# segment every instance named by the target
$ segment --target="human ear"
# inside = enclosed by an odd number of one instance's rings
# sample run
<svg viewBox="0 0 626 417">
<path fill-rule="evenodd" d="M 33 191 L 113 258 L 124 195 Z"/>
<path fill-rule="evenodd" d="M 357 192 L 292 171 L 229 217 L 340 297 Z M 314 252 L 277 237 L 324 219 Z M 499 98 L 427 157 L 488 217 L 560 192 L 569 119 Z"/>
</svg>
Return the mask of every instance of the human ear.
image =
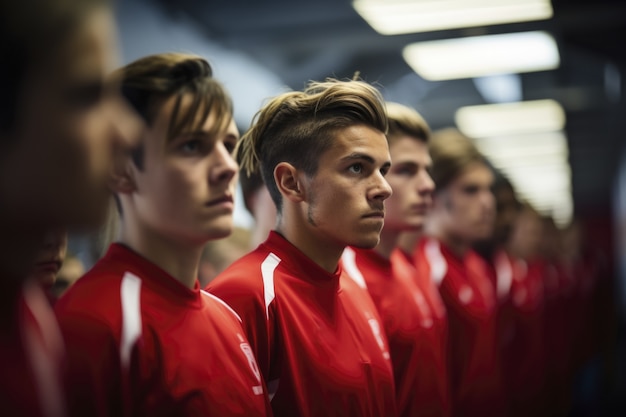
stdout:
<svg viewBox="0 0 626 417">
<path fill-rule="evenodd" d="M 274 179 L 278 189 L 283 197 L 284 198 L 294 202 L 301 202 L 305 200 L 304 188 L 300 182 L 298 170 L 292 165 L 286 162 L 281 162 L 274 168 Z"/>
</svg>

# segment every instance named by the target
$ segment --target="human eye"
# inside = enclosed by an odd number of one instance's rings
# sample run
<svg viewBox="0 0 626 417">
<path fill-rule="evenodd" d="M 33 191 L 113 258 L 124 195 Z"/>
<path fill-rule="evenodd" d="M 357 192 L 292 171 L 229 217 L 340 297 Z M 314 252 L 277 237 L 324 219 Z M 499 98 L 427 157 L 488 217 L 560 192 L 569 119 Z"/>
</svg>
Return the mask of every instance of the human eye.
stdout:
<svg viewBox="0 0 626 417">
<path fill-rule="evenodd" d="M 224 142 L 224 146 L 228 152 L 228 153 L 232 155 L 234 152 L 236 147 L 237 141 L 235 140 L 227 140 Z"/>
<path fill-rule="evenodd" d="M 98 82 L 86 82 L 81 84 L 77 84 L 68 88 L 65 93 L 66 99 L 69 104 L 75 107 L 81 107 L 81 108 L 93 106 L 101 100 L 104 95 L 104 86 Z"/>
<path fill-rule="evenodd" d="M 179 147 L 179 148 L 183 153 L 188 154 L 196 154 L 200 152 L 201 150 L 201 141 L 197 139 L 193 139 L 183 142 Z"/>
<path fill-rule="evenodd" d="M 359 174 L 363 172 L 363 165 L 360 163 L 354 163 L 348 167 L 348 171 L 354 174 Z"/>
</svg>

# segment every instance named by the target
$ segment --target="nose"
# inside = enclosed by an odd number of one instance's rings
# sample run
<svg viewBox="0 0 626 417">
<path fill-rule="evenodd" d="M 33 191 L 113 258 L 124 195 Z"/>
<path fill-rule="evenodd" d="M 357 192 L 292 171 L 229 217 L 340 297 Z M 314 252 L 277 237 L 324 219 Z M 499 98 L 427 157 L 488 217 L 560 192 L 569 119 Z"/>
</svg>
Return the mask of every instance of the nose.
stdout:
<svg viewBox="0 0 626 417">
<path fill-rule="evenodd" d="M 375 183 L 371 190 L 370 198 L 373 200 L 377 200 L 384 201 L 392 195 L 392 189 L 391 187 L 385 178 L 380 172 L 376 172 L 375 177 Z"/>
<path fill-rule="evenodd" d="M 218 142 L 214 150 L 215 156 L 213 159 L 210 174 L 210 179 L 211 183 L 230 182 L 237 174 L 239 167 L 236 161 L 226 147 L 223 142 Z"/>
<path fill-rule="evenodd" d="M 418 192 L 422 195 L 432 195 L 435 188 L 435 184 L 433 180 L 427 170 L 423 170 L 419 181 L 418 188 Z"/>
<path fill-rule="evenodd" d="M 43 248 L 47 250 L 61 247 L 65 245 L 67 240 L 67 233 L 62 230 L 55 230 L 47 232 L 44 237 L 43 244 Z"/>
</svg>

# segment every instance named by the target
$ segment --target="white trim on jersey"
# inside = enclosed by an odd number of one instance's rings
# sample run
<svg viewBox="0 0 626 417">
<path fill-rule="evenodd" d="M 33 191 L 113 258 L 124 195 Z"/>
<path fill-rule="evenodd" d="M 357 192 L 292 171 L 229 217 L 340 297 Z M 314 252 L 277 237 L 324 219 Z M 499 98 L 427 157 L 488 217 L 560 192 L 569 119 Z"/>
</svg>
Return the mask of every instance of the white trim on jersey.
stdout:
<svg viewBox="0 0 626 417">
<path fill-rule="evenodd" d="M 241 318 L 237 312 L 233 309 L 224 301 L 218 297 L 204 290 L 201 290 L 201 293 L 211 298 L 225 306 L 230 312 L 232 312 L 241 323 L 243 322 Z"/>
<path fill-rule="evenodd" d="M 356 263 L 356 254 L 354 250 L 350 247 L 346 247 L 343 252 L 342 257 L 342 264 L 344 269 L 352 280 L 363 289 L 367 289 L 366 281 L 363 276 Z"/>
<path fill-rule="evenodd" d="M 265 302 L 266 314 L 267 319 L 269 319 L 269 307 L 270 303 L 274 300 L 275 296 L 274 277 L 274 272 L 276 268 L 281 261 L 279 257 L 273 253 L 269 253 L 262 263 L 261 266 L 262 277 L 264 286 L 264 298 Z"/>
<path fill-rule="evenodd" d="M 509 259 L 503 252 L 499 252 L 496 256 L 495 260 L 495 264 L 497 279 L 497 294 L 499 299 L 505 298 L 510 292 L 512 284 L 513 278 L 513 270 L 512 265 Z"/>
<path fill-rule="evenodd" d="M 442 253 L 440 247 L 439 242 L 433 239 L 429 239 L 425 245 L 425 255 L 429 262 L 430 266 L 430 272 L 431 281 L 435 283 L 438 286 L 440 286 L 447 272 L 448 267 L 447 263 Z"/>
<path fill-rule="evenodd" d="M 142 324 L 140 300 L 141 290 L 141 279 L 130 272 L 126 272 L 123 277 L 120 288 L 120 292 L 122 312 L 122 332 L 120 346 L 120 354 L 122 366 L 127 367 L 130 365 L 131 353 L 134 345 L 141 335 L 142 331 Z"/>
</svg>

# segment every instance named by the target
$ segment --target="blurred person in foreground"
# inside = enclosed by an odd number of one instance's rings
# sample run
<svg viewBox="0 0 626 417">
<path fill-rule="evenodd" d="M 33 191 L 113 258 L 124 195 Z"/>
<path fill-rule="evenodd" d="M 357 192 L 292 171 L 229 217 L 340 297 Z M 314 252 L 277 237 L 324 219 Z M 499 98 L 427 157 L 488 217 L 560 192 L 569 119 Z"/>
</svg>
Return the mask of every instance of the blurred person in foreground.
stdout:
<svg viewBox="0 0 626 417">
<path fill-rule="evenodd" d="M 240 142 L 242 167 L 252 172 L 260 171 L 277 210 L 277 224 L 263 243 L 221 273 L 207 288 L 232 306 L 241 316 L 262 374 L 267 382 L 275 416 L 328 417 L 396 416 L 394 383 L 386 338 L 376 309 L 368 293 L 344 274 L 339 262 L 346 245 L 372 249 L 377 244 L 384 220 L 384 202 L 392 193 L 384 177 L 391 166 L 386 136 L 387 120 L 384 102 L 378 90 L 363 81 L 330 79 L 323 82 L 312 82 L 302 91 L 288 92 L 273 98 L 258 112 L 254 124 Z"/>
<path fill-rule="evenodd" d="M 41 285 L 29 275 L 50 229 L 84 230 L 96 227 L 103 221 L 108 197 L 107 181 L 114 153 L 130 145 L 140 124 L 121 99 L 117 86 L 107 81 L 107 74 L 117 63 L 114 19 L 108 2 L 96 0 L 32 0 L 0 3 L 0 53 L 4 58 L 0 70 L 0 213 L 0 365 L 3 374 L 0 384 L 0 416 L 66 416 L 61 370 L 65 354 L 58 327 Z"/>
<path fill-rule="evenodd" d="M 69 381 L 73 384 L 71 408 L 76 416 L 193 416 L 197 415 L 242 416 L 266 416 L 269 410 L 269 398 L 238 315 L 220 299 L 202 290 L 198 280 L 198 269 L 203 248 L 208 241 L 227 237 L 233 230 L 233 203 L 238 166 L 232 156 L 239 137 L 233 118 L 233 106 L 227 91 L 212 75 L 212 68 L 204 58 L 192 54 L 162 53 L 141 58 L 116 71 L 124 95 L 147 123 L 140 144 L 117 162 L 110 182 L 119 205 L 120 221 L 119 237 L 96 264 L 60 298 L 55 307 L 69 354 Z"/>
<path fill-rule="evenodd" d="M 394 193 L 385 201 L 385 224 L 381 233 L 381 242 L 373 249 L 349 247 L 343 252 L 342 263 L 348 275 L 369 292 L 380 314 L 389 344 L 395 379 L 398 415 L 404 417 L 451 416 L 450 380 L 447 362 L 447 321 L 445 309 L 437 289 L 430 279 L 429 271 L 416 269 L 411 255 L 397 248 L 399 237 L 406 231 L 421 232 L 426 217 L 431 208 L 434 185 L 429 173 L 432 168 L 432 163 L 428 149 L 430 130 L 425 120 L 412 108 L 397 103 L 387 102 L 389 124 L 388 138 L 392 165 L 386 177 Z"/>
</svg>

